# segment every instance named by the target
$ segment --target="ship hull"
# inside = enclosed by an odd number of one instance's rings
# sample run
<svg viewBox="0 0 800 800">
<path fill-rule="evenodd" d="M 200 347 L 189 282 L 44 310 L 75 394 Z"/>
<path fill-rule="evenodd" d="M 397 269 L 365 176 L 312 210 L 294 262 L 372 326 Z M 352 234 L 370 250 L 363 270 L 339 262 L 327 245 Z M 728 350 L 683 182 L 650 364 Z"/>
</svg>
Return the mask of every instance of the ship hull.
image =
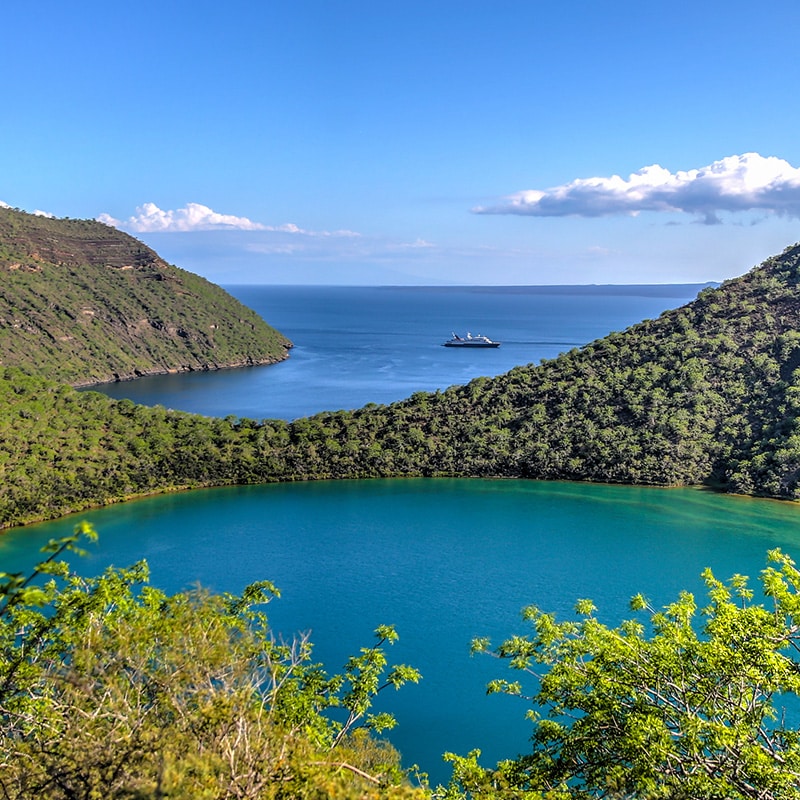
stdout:
<svg viewBox="0 0 800 800">
<path fill-rule="evenodd" d="M 500 342 L 488 342 L 465 341 L 453 342 L 449 341 L 444 343 L 445 348 L 446 347 L 475 348 L 496 348 L 500 346 Z"/>
</svg>

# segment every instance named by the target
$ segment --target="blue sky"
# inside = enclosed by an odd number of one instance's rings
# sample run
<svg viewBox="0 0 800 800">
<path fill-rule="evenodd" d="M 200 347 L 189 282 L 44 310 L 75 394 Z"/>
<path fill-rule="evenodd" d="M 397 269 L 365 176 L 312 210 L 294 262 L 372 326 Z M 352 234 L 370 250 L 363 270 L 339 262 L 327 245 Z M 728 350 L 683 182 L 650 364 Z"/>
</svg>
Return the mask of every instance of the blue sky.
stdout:
<svg viewBox="0 0 800 800">
<path fill-rule="evenodd" d="M 705 282 L 734 277 L 800 239 L 800 59 L 796 54 L 800 7 L 796 2 L 572 0 L 458 0 L 382 2 L 285 0 L 142 0 L 129 4 L 39 0 L 3 8 L 5 78 L 0 119 L 0 201 L 13 207 L 64 217 L 98 218 L 129 231 L 176 264 L 220 283 L 507 284 Z"/>
</svg>

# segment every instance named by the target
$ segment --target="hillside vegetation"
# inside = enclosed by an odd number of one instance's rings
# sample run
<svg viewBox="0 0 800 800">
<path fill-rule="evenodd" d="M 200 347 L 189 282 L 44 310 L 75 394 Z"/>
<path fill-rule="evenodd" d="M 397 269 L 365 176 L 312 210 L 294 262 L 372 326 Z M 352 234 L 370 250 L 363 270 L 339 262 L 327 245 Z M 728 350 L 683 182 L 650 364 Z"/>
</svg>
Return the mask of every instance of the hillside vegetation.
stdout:
<svg viewBox="0 0 800 800">
<path fill-rule="evenodd" d="M 141 562 L 126 569 L 110 568 L 94 579 L 81 579 L 61 556 L 95 533 L 84 523 L 73 536 L 51 543 L 46 556 L 28 576 L 0 574 L 0 796 L 7 800 L 319 800 L 425 800 L 430 794 L 413 788 L 400 767 L 398 751 L 374 735 L 395 726 L 392 714 L 371 711 L 378 694 L 420 680 L 418 671 L 404 664 L 389 665 L 387 650 L 399 637 L 391 626 L 378 626 L 374 643 L 350 658 L 339 674 L 329 674 L 313 658 L 308 635 L 280 641 L 270 628 L 263 606 L 279 593 L 267 580 L 246 586 L 241 596 L 211 594 L 200 589 L 171 596 L 147 585 L 147 565 Z"/>
<path fill-rule="evenodd" d="M 507 374 L 434 393 L 418 393 L 396 404 L 320 414 L 293 422 L 213 419 L 110 399 L 32 377 L 10 367 L 0 371 L 0 524 L 7 526 L 144 494 L 176 488 L 271 481 L 400 476 L 495 476 L 672 485 L 709 484 L 728 491 L 789 499 L 800 498 L 800 437 L 796 426 L 800 401 L 800 246 L 794 246 L 743 276 L 702 292 L 694 302 L 540 364 L 515 368 Z"/>
<path fill-rule="evenodd" d="M 0 207 L 0 364 L 19 366 L 29 373 L 79 386 L 165 372 L 212 369 L 270 363 L 286 358 L 289 341 L 255 314 L 221 289 L 198 276 L 167 264 L 152 250 L 129 235 L 96 221 L 48 218 Z"/>
</svg>

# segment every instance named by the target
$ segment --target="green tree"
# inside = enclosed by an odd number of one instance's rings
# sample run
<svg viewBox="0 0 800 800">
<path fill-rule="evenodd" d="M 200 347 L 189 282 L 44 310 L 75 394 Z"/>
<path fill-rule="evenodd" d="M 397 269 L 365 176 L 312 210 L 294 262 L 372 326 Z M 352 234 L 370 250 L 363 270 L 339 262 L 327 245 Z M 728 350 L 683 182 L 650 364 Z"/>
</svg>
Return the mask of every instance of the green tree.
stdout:
<svg viewBox="0 0 800 800">
<path fill-rule="evenodd" d="M 796 709 L 800 688 L 800 572 L 789 558 L 777 550 L 769 553 L 769 564 L 760 576 L 765 602 L 755 603 L 746 578 L 738 575 L 723 584 L 708 570 L 703 574 L 709 603 L 699 610 L 692 595 L 684 591 L 673 604 L 655 611 L 641 595 L 632 600 L 632 609 L 648 614 L 645 621 L 631 619 L 612 629 L 598 620 L 590 600 L 577 603 L 578 620 L 562 622 L 532 606 L 523 613 L 533 631 L 509 638 L 494 649 L 486 638 L 474 641 L 473 651 L 493 654 L 533 681 L 533 692 L 527 695 L 522 680 L 497 679 L 487 689 L 528 698 L 534 727 L 532 752 L 488 770 L 479 767 L 477 751 L 465 757 L 449 756 L 455 767 L 449 797 L 461 797 L 465 791 L 476 797 L 665 798 L 692 800 L 800 798 L 800 734 L 783 718 L 786 706 Z"/>
<path fill-rule="evenodd" d="M 0 797 L 22 800 L 88 800 L 118 798 L 193 800 L 349 797 L 356 798 L 411 797 L 420 793 L 408 784 L 392 746 L 374 739 L 370 732 L 390 727 L 394 721 L 388 714 L 370 714 L 372 702 L 381 688 L 419 680 L 417 671 L 405 666 L 389 667 L 382 645 L 396 641 L 397 633 L 387 625 L 377 629 L 377 644 L 349 662 L 343 675 L 329 675 L 312 658 L 312 645 L 305 636 L 288 642 L 274 638 L 262 606 L 279 593 L 268 581 L 251 585 L 240 595 L 216 595 L 200 590 L 168 595 L 147 585 L 147 568 L 143 562 L 127 570 L 110 569 L 98 578 L 85 579 L 72 574 L 61 556 L 95 533 L 82 525 L 73 536 L 48 544 L 48 557 L 28 575 L 0 573 Z M 339 706 L 347 712 L 344 723 L 333 717 Z"/>
</svg>

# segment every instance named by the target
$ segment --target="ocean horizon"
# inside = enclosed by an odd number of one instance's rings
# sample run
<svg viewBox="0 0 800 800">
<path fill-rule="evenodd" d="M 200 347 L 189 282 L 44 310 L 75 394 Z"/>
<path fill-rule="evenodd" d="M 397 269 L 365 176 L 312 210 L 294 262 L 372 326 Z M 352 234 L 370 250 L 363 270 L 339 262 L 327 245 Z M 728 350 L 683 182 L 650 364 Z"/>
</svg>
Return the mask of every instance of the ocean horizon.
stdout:
<svg viewBox="0 0 800 800">
<path fill-rule="evenodd" d="M 477 377 L 495 377 L 517 366 L 538 363 L 686 303 L 709 284 L 490 286 L 409 286 L 231 285 L 223 287 L 295 343 L 287 359 L 277 364 L 232 370 L 171 374 L 91 387 L 111 397 L 207 415 L 290 420 L 326 411 L 351 410 L 373 403 L 386 404 L 404 399 L 417 391 L 434 391 L 465 384 Z M 454 333 L 462 334 L 482 334 L 502 343 L 496 350 L 464 350 L 440 346 Z"/>
</svg>

